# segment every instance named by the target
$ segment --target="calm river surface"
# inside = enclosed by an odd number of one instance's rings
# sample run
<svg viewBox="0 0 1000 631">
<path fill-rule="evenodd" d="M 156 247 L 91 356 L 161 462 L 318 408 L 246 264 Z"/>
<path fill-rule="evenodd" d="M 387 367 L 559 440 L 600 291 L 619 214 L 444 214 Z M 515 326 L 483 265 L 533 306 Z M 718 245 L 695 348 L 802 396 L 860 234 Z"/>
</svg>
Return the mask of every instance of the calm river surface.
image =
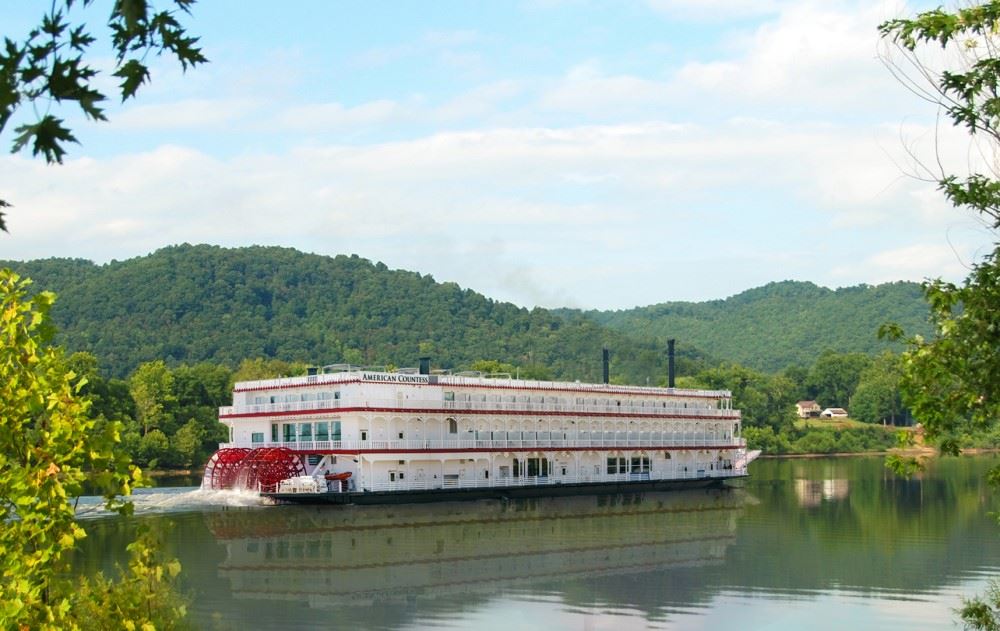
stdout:
<svg viewBox="0 0 1000 631">
<path fill-rule="evenodd" d="M 980 592 L 990 577 L 1000 574 L 1000 528 L 988 514 L 998 508 L 982 478 L 997 458 L 980 456 L 936 461 L 918 480 L 899 480 L 884 470 L 881 458 L 766 460 L 751 465 L 751 479 L 730 490 L 377 507 L 258 506 L 252 497 L 179 488 L 146 489 L 136 500 L 138 519 L 169 526 L 169 552 L 181 560 L 192 621 L 204 629 L 406 629 L 444 627 L 460 629 L 802 629 L 954 629 L 960 596 Z M 107 570 L 123 560 L 130 523 L 83 506 L 87 536 L 75 561 L 80 572 Z"/>
</svg>

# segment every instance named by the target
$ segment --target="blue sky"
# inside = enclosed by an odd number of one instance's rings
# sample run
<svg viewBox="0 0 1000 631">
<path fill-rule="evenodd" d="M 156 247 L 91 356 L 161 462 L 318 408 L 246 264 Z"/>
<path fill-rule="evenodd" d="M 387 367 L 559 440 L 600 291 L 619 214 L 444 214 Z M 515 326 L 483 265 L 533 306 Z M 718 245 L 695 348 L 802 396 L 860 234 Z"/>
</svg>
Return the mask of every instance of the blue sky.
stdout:
<svg viewBox="0 0 1000 631">
<path fill-rule="evenodd" d="M 48 167 L 26 155 L 0 156 L 0 197 L 14 202 L 0 258 L 84 257 L 100 262 L 137 256 L 173 243 L 275 244 L 323 254 L 354 254 L 458 284 L 524 306 L 622 308 L 665 301 L 718 299 L 773 280 L 800 279 L 832 287 L 942 276 L 958 280 L 994 238 L 976 219 L 948 207 L 931 184 L 914 179 L 908 145 L 923 159 L 933 147 L 934 110 L 898 84 L 879 59 L 878 22 L 928 6 L 890 2 L 751 0 L 527 0 L 519 2 L 241 2 L 215 0 L 196 4 L 187 24 L 201 39 L 211 63 L 184 74 L 166 59 L 153 61 L 153 81 L 126 105 L 110 107 L 111 123 L 91 124 L 65 110 L 80 141 L 62 167 Z M 37 3 L 5 3 L 0 10 L 3 35 L 21 36 L 39 16 Z M 961 159 L 967 149 L 961 135 L 942 129 L 941 149 Z M 109 3 L 99 0 L 82 16 L 98 26 Z M 107 50 L 98 50 L 102 67 L 111 63 Z"/>
</svg>

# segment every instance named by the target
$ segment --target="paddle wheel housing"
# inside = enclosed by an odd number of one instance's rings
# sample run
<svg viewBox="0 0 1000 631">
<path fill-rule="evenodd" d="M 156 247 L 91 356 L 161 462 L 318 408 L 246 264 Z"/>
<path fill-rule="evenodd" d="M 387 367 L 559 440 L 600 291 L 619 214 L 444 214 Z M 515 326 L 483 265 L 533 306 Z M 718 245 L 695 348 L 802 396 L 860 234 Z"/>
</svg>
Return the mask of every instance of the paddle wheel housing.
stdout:
<svg viewBox="0 0 1000 631">
<path fill-rule="evenodd" d="M 201 488 L 216 490 L 233 489 L 239 469 L 240 464 L 252 450 L 248 448 L 225 448 L 217 450 L 206 464 Z"/>
<path fill-rule="evenodd" d="M 271 492 L 275 491 L 279 482 L 288 478 L 306 475 L 306 470 L 301 458 L 287 448 L 283 447 L 256 448 L 244 457 L 240 464 L 235 480 L 235 487 L 241 489 L 266 491 Z"/>
</svg>

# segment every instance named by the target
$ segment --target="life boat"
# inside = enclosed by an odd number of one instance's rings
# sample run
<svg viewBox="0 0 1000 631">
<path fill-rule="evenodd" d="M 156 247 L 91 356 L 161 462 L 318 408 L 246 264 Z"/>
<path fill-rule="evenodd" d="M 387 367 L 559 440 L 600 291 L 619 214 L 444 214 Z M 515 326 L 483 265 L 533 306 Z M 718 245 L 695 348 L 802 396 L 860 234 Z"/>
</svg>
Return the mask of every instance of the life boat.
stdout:
<svg viewBox="0 0 1000 631">
<path fill-rule="evenodd" d="M 324 476 L 327 481 L 343 481 L 348 479 L 352 476 L 352 472 L 348 471 L 347 472 L 335 473 L 328 473 Z"/>
</svg>

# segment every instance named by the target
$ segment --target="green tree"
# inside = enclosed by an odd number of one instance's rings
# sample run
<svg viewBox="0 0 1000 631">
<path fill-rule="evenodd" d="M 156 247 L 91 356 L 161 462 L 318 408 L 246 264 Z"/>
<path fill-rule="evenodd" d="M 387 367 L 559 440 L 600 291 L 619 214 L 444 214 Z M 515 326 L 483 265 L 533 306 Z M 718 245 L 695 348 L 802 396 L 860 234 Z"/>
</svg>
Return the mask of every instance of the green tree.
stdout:
<svg viewBox="0 0 1000 631">
<path fill-rule="evenodd" d="M 145 436 L 153 429 L 159 428 L 168 429 L 173 419 L 173 410 L 176 399 L 174 392 L 174 379 L 170 370 L 162 360 L 141 364 L 132 375 L 129 381 L 131 394 L 137 408 L 137 419 L 142 430 L 142 435 Z"/>
<path fill-rule="evenodd" d="M 278 359 L 267 359 L 259 357 L 254 359 L 243 359 L 232 376 L 232 382 L 259 380 L 276 378 L 280 376 L 291 376 L 305 374 L 307 366 L 301 362 L 291 362 Z"/>
<path fill-rule="evenodd" d="M 770 375 L 737 365 L 725 365 L 705 370 L 698 374 L 696 381 L 704 387 L 715 389 L 726 389 L 732 391 L 733 407 L 741 411 L 744 427 L 770 427 L 776 432 L 791 427 L 794 417 L 795 385 L 784 376 Z"/>
<path fill-rule="evenodd" d="M 54 332 L 47 319 L 55 295 L 45 291 L 28 297 L 29 282 L 6 270 L 0 272 L 0 473 L 0 585 L 0 628 L 60 629 L 81 627 L 88 601 L 80 595 L 91 587 L 85 579 L 80 584 L 67 576 L 68 554 L 85 534 L 75 520 L 73 499 L 83 494 L 85 487 L 99 489 L 109 508 L 127 512 L 131 505 L 120 502 L 143 477 L 119 446 L 121 423 L 108 422 L 101 429 L 88 414 L 89 402 L 78 394 L 85 383 L 69 370 L 59 349 L 49 345 Z M 125 606 L 117 624 L 132 623 L 136 628 L 153 621 L 151 611 L 141 604 Z M 164 581 L 146 566 L 131 576 L 143 581 Z M 133 550 L 148 559 L 156 559 L 156 552 L 140 541 Z M 182 616 L 183 610 L 173 610 L 160 626 L 171 626 Z M 119 583 L 106 585 L 109 598 L 116 598 Z"/>
<path fill-rule="evenodd" d="M 895 425 L 904 418 L 904 413 L 900 389 L 902 374 L 899 357 L 888 352 L 879 356 L 861 373 L 858 384 L 851 399 L 849 408 L 852 417 L 863 422 L 890 424 Z"/>
<path fill-rule="evenodd" d="M 38 26 L 21 38 L 5 37 L 0 55 L 0 134 L 11 122 L 24 121 L 14 129 L 13 153 L 29 147 L 34 156 L 41 154 L 48 163 L 61 163 L 66 152 L 65 143 L 77 142 L 72 132 L 53 111 L 64 103 L 74 103 L 88 120 L 106 121 L 102 105 L 108 98 L 100 89 L 101 81 L 98 71 L 86 57 L 96 40 L 88 31 L 77 8 L 85 11 L 94 0 L 53 0 Z M 186 69 L 207 61 L 197 44 L 198 38 L 188 35 L 177 18 L 177 11 L 157 10 L 151 0 L 119 0 L 114 2 L 107 23 L 112 33 L 111 43 L 114 53 L 113 76 L 120 80 L 119 93 L 122 101 L 132 98 L 150 76 L 146 61 L 151 52 L 155 57 L 167 51 Z M 195 0 L 173 0 L 173 5 L 182 12 L 188 12 Z M 3 212 L 0 212 L 0 230 L 6 231 Z M 0 199 L 0 209 L 10 207 L 8 202 Z"/>
<path fill-rule="evenodd" d="M 867 368 L 871 361 L 870 357 L 861 353 L 849 353 L 843 354 L 825 350 L 810 369 L 805 383 L 809 396 L 824 407 L 847 407 L 860 379 L 861 373 Z"/>
<path fill-rule="evenodd" d="M 903 360 L 903 390 L 906 403 L 944 453 L 957 453 L 959 443 L 948 436 L 959 423 L 970 422 L 981 426 L 997 424 L 1000 414 L 1000 249 L 994 243 L 994 250 L 974 267 L 962 285 L 936 280 L 924 285 L 934 331 L 931 337 L 911 336 Z M 888 60 L 898 76 L 934 103 L 954 125 L 965 128 L 976 147 L 971 155 L 995 155 L 1000 141 L 1000 62 L 996 38 L 1000 25 L 1000 2 L 996 0 L 952 11 L 940 9 L 924 12 L 913 18 L 886 21 L 879 28 L 885 40 L 893 44 L 917 72 L 914 78 L 899 70 L 903 67 Z M 978 213 L 994 230 L 1000 227 L 1000 179 L 990 159 L 979 166 L 974 161 L 966 174 L 948 173 L 944 167 L 927 173 L 955 206 Z M 997 588 L 994 584 L 985 597 L 965 602 L 960 614 L 967 627 L 977 629 L 999 629 Z M 900 470 L 913 469 L 917 461 L 898 457 L 893 461 Z M 950 65 L 937 71 L 924 54 L 928 53 Z M 900 327 L 886 326 L 881 333 L 896 338 L 904 336 Z M 994 469 L 989 476 L 991 483 L 1000 480 L 1000 471 Z"/>
<path fill-rule="evenodd" d="M 174 466 L 188 467 L 201 462 L 203 451 L 204 430 L 198 421 L 192 419 L 178 430 L 170 439 L 170 449 L 175 458 Z"/>
</svg>

